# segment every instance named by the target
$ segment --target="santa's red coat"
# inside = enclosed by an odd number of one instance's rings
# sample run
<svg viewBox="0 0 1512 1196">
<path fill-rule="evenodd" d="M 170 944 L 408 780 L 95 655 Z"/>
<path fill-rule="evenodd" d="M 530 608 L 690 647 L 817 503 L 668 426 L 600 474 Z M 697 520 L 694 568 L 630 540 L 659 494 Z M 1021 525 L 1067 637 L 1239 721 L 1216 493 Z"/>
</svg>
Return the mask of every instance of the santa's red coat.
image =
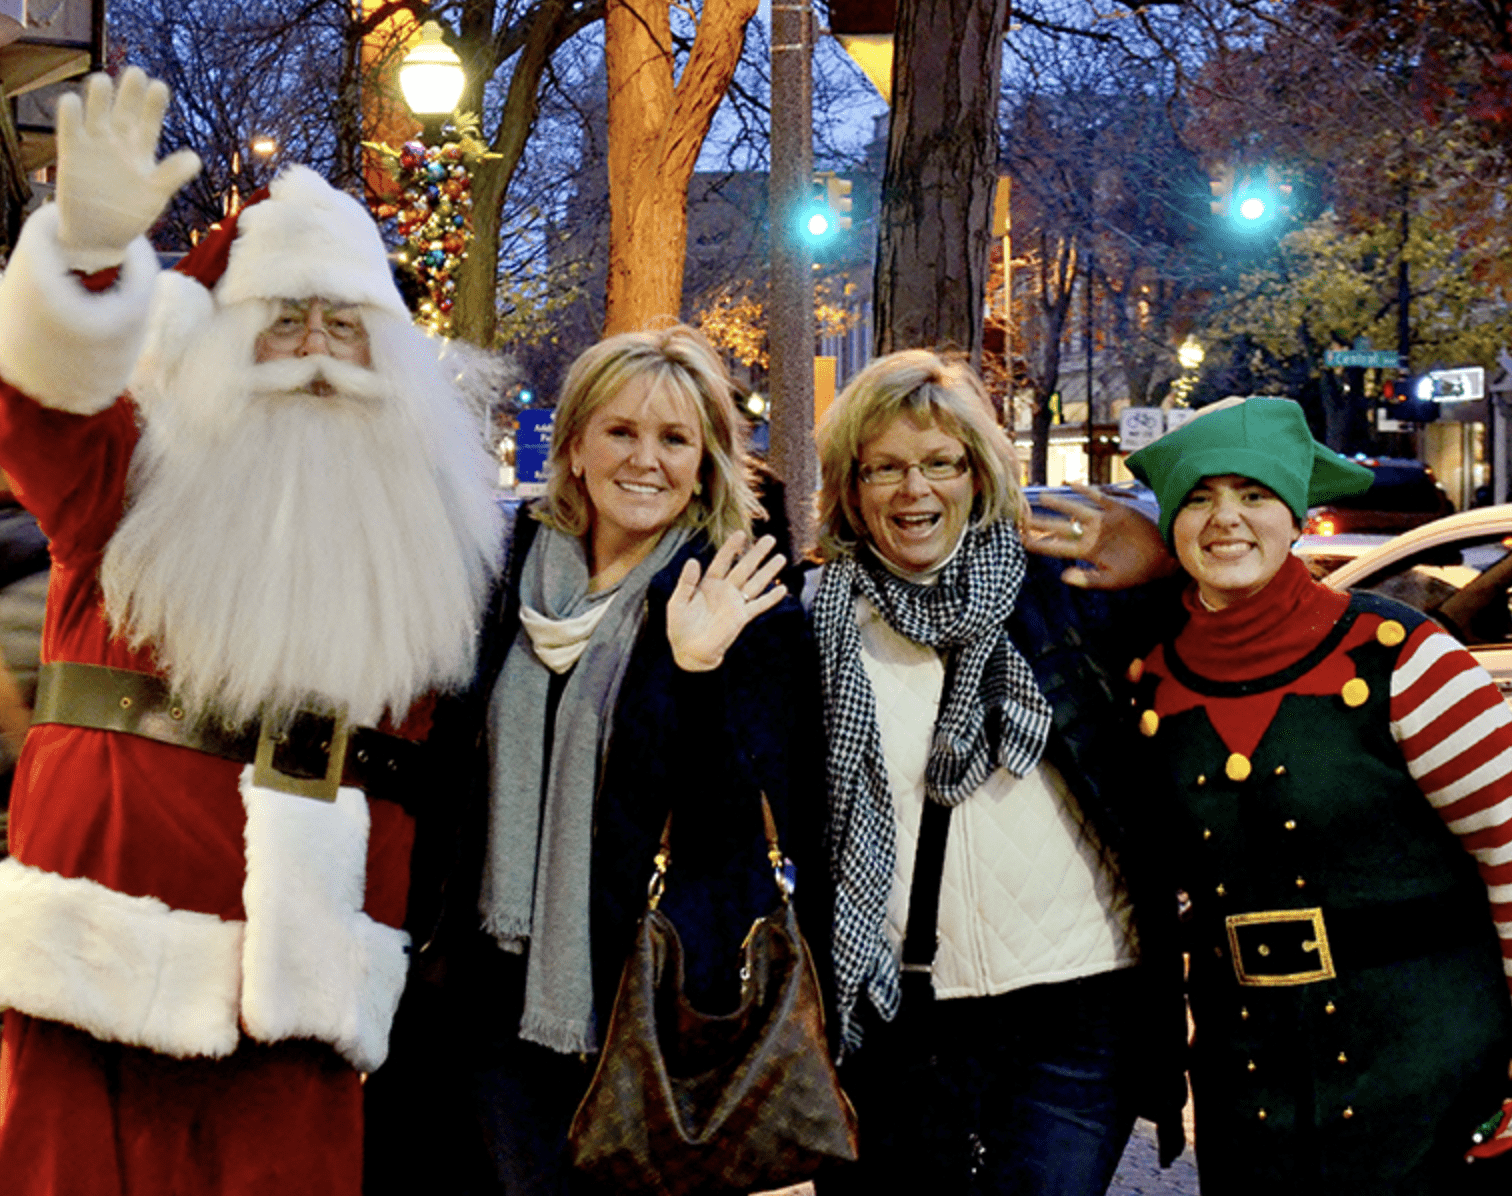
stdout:
<svg viewBox="0 0 1512 1196">
<path fill-rule="evenodd" d="M 0 1177 L 11 1196 L 149 1193 L 355 1193 L 361 1181 L 360 1073 L 330 1045 L 301 1037 L 272 1046 L 241 1037 L 225 1017 L 238 1018 L 239 969 L 248 818 L 241 764 L 126 734 L 45 724 L 30 732 L 16 772 L 9 825 L 13 859 L 0 866 L 0 1004 L 8 1006 L 0 1065 Z M 134 651 L 110 633 L 97 575 L 102 553 L 122 514 L 126 472 L 138 439 L 137 411 L 127 398 L 91 415 L 55 410 L 0 384 L 0 464 L 50 537 L 54 561 L 41 658 L 155 671 L 150 646 Z M 391 802 L 369 801 L 364 910 L 376 922 L 397 928 L 404 916 L 413 821 Z M 423 714 L 399 730 L 415 738 L 425 730 Z"/>
</svg>

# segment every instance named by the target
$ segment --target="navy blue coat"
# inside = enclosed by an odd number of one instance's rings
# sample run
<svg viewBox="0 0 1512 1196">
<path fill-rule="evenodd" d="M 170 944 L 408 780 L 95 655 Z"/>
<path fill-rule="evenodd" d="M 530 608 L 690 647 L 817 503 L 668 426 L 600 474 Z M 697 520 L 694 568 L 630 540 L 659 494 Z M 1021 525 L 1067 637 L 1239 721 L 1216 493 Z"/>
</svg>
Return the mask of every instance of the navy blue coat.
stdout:
<svg viewBox="0 0 1512 1196">
<path fill-rule="evenodd" d="M 671 867 L 661 908 L 673 919 L 684 945 L 687 996 L 705 1012 L 726 1012 L 738 1004 L 741 946 L 753 920 L 779 903 L 761 828 L 759 793 L 765 791 L 774 811 L 782 847 L 797 867 L 797 914 L 827 991 L 830 889 L 822 848 L 825 795 L 822 710 L 817 659 L 803 610 L 792 596 L 745 627 L 718 670 L 690 675 L 674 666 L 665 630 L 666 604 L 690 555 L 707 565 L 715 549 L 699 536 L 651 581 L 643 623 L 620 689 L 596 801 L 590 880 L 591 951 L 596 1018 L 602 1035 L 637 921 L 644 911 L 653 858 L 669 810 L 673 813 Z M 365 1190 L 372 1196 L 429 1189 L 440 1165 L 458 1196 L 513 1191 L 513 1181 L 557 1191 L 567 1119 L 588 1083 L 589 1064 L 517 1040 L 524 972 L 521 957 L 505 954 L 481 928 L 478 901 L 488 814 L 485 712 L 505 657 L 519 632 L 519 575 L 539 523 L 522 512 L 516 521 L 505 572 L 485 623 L 478 676 L 469 693 L 443 704 L 430 743 L 450 797 L 418 822 L 409 923 L 417 954 L 391 1038 L 390 1060 L 370 1078 L 364 1093 L 368 1122 Z"/>
<path fill-rule="evenodd" d="M 1105 849 L 1115 856 L 1130 896 L 1140 945 L 1139 988 L 1146 1034 L 1138 1113 L 1159 1125 L 1163 1160 L 1178 1153 L 1184 1140 L 1181 1113 L 1185 1100 L 1186 1021 L 1175 885 L 1165 854 L 1162 795 L 1151 790 L 1150 777 L 1135 765 L 1142 756 L 1129 712 L 1129 688 L 1122 674 L 1128 662 L 1173 629 L 1173 623 L 1183 617 L 1178 595 L 1185 576 L 1120 594 L 1080 589 L 1059 581 L 1065 562 L 1029 554 L 1026 574 L 1008 627 L 1014 643 L 1028 663 L 1052 710 L 1052 728 L 1044 754 L 1063 776 Z"/>
</svg>

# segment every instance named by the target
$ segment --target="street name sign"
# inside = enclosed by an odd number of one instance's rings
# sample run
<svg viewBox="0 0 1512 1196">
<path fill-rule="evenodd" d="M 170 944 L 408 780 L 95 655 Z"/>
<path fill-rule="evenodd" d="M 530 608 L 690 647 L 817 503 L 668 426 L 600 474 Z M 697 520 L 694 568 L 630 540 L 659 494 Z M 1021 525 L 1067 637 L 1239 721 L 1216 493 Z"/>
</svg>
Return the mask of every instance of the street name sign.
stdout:
<svg viewBox="0 0 1512 1196">
<path fill-rule="evenodd" d="M 1353 349 L 1325 350 L 1324 363 L 1326 367 L 1356 367 L 1390 369 L 1402 369 L 1400 356 L 1396 351 L 1388 350 Z"/>
</svg>

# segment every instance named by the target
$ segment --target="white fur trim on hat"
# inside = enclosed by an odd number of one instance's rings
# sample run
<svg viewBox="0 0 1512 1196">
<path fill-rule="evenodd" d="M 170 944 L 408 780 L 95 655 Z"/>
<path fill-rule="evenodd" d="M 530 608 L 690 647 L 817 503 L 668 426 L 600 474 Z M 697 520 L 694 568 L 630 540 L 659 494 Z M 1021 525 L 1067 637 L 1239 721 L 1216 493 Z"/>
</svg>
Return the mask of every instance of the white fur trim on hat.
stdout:
<svg viewBox="0 0 1512 1196">
<path fill-rule="evenodd" d="M 96 1038 L 139 1046 L 177 1057 L 229 1055 L 238 1043 L 237 1001 L 243 925 L 200 912 L 173 910 L 157 898 L 128 896 L 87 879 L 66 877 L 25 865 L 12 858 L 0 861 L 0 1006 L 79 1027 Z"/>
<path fill-rule="evenodd" d="M 238 217 L 238 228 L 226 271 L 214 290 L 219 303 L 230 304 L 251 298 L 268 299 L 322 297 L 347 303 L 371 305 L 410 319 L 393 279 L 383 243 L 372 217 L 358 200 L 334 188 L 306 167 L 292 166 L 283 171 L 270 187 L 269 198 L 245 208 Z"/>
<path fill-rule="evenodd" d="M 367 800 L 359 789 L 342 787 L 332 803 L 253 786 L 251 765 L 240 776 L 246 811 L 246 880 L 242 896 L 248 919 L 243 958 L 242 1019 L 248 1034 L 268 1043 L 288 1038 L 314 1038 L 331 1043 L 358 1070 L 373 1071 L 386 1057 L 389 1031 L 407 975 L 409 938 L 403 931 L 378 923 L 363 912 L 369 820 Z"/>
<path fill-rule="evenodd" d="M 55 204 L 38 209 L 27 221 L 0 284 L 0 378 L 45 406 L 86 416 L 106 409 L 122 393 L 144 340 L 149 296 L 159 269 L 155 253 L 145 238 L 138 238 L 128 247 L 117 284 L 107 291 L 91 294 L 72 274 L 57 243 L 58 212 Z"/>
</svg>

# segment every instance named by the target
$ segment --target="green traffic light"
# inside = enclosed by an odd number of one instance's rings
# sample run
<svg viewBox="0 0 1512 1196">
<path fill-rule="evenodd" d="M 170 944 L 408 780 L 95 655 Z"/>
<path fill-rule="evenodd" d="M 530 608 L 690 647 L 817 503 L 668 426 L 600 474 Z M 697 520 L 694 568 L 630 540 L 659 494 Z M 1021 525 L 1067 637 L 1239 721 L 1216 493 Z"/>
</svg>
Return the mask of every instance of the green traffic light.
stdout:
<svg viewBox="0 0 1512 1196">
<path fill-rule="evenodd" d="M 808 234 L 816 240 L 823 238 L 831 231 L 830 219 L 824 212 L 814 212 L 809 215 L 806 226 Z"/>
<path fill-rule="evenodd" d="M 1252 222 L 1261 220 L 1267 214 L 1267 204 L 1261 197 L 1251 196 L 1242 200 L 1238 210 L 1241 218 Z"/>
</svg>

